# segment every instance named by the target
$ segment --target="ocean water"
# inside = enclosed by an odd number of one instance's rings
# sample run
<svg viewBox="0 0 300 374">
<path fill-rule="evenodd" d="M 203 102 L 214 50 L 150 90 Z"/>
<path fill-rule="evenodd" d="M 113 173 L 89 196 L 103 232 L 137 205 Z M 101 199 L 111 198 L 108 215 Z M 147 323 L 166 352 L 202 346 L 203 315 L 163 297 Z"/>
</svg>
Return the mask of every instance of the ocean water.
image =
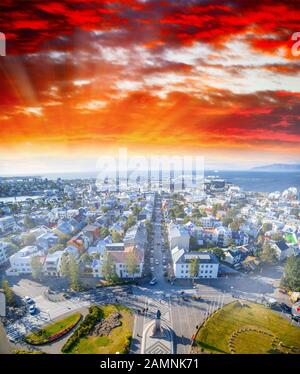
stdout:
<svg viewBox="0 0 300 374">
<path fill-rule="evenodd" d="M 207 171 L 204 175 L 217 175 L 236 185 L 240 186 L 244 191 L 267 192 L 282 191 L 290 187 L 296 187 L 300 192 L 300 172 L 271 172 L 249 171 L 225 171 L 211 172 Z"/>
<path fill-rule="evenodd" d="M 226 179 L 226 181 L 239 186 L 246 191 L 265 192 L 282 191 L 290 187 L 296 187 L 300 192 L 300 172 L 273 172 L 251 171 L 212 171 L 208 170 L 204 172 L 206 177 L 211 175 Z M 78 173 L 50 174 L 44 177 L 51 179 L 63 178 L 68 179 L 81 179 L 97 178 L 97 172 L 79 172 Z"/>
</svg>

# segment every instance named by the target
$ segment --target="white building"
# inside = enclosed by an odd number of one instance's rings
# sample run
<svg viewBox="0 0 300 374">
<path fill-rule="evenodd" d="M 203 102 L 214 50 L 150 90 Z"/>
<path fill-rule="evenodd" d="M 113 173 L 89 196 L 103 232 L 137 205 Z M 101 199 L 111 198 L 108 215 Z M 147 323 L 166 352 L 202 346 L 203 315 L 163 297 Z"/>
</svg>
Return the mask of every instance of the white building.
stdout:
<svg viewBox="0 0 300 374">
<path fill-rule="evenodd" d="M 60 274 L 61 259 L 64 253 L 64 251 L 57 251 L 51 254 L 48 254 L 45 260 L 43 270 L 44 274 L 48 276 L 59 276 Z"/>
<path fill-rule="evenodd" d="M 217 240 L 217 242 L 218 246 L 225 247 L 227 247 L 230 243 L 232 239 L 232 232 L 230 228 L 221 226 L 216 228 Z"/>
<path fill-rule="evenodd" d="M 36 246 L 27 246 L 22 249 L 16 253 L 9 257 L 10 264 L 11 266 L 6 272 L 7 275 L 11 275 L 30 274 L 32 273 L 31 265 L 31 261 L 32 257 L 38 256 L 42 256 L 42 252 L 40 252 Z"/>
<path fill-rule="evenodd" d="M 92 273 L 93 277 L 98 278 L 98 277 L 101 278 L 102 276 L 102 260 L 100 259 L 94 259 L 92 263 L 91 269 L 92 267 Z"/>
<path fill-rule="evenodd" d="M 0 234 L 4 234 L 12 231 L 15 225 L 15 221 L 13 217 L 11 216 L 8 216 L 0 218 Z"/>
<path fill-rule="evenodd" d="M 277 257 L 279 261 L 282 261 L 291 256 L 297 256 L 300 252 L 298 246 L 299 245 L 287 245 L 284 240 L 280 240 L 282 241 L 275 242 L 271 244 L 272 248 L 276 251 Z"/>
<path fill-rule="evenodd" d="M 190 235 L 187 229 L 183 226 L 171 224 L 169 225 L 168 236 L 170 248 L 171 250 L 176 247 L 182 248 L 186 250 L 190 249 L 189 248 L 190 239 Z"/>
<path fill-rule="evenodd" d="M 240 250 L 236 248 L 237 249 L 230 249 L 223 252 L 225 252 L 225 256 L 224 261 L 230 264 L 231 265 L 236 265 L 240 263 L 242 259 L 242 253 Z"/>
<path fill-rule="evenodd" d="M 173 267 L 175 278 L 192 278 L 190 270 L 191 268 L 191 262 L 193 259 L 197 259 L 199 264 L 198 277 L 196 278 L 214 278 L 214 279 L 218 277 L 219 263 L 215 255 L 211 253 L 207 252 L 188 252 L 181 248 L 181 250 L 177 247 L 172 250 Z"/>
<path fill-rule="evenodd" d="M 142 275 L 144 264 L 144 252 L 143 250 L 133 246 L 127 246 L 121 245 L 123 246 L 108 247 L 111 249 L 105 249 L 110 256 L 114 265 L 116 274 L 120 278 L 140 278 Z M 102 277 L 102 272 L 103 256 L 100 256 L 100 259 L 94 259 L 91 266 L 92 270 L 93 277 Z M 129 255 L 134 252 L 136 257 L 137 262 L 137 266 L 136 273 L 132 274 L 128 273 L 127 263 Z"/>
</svg>

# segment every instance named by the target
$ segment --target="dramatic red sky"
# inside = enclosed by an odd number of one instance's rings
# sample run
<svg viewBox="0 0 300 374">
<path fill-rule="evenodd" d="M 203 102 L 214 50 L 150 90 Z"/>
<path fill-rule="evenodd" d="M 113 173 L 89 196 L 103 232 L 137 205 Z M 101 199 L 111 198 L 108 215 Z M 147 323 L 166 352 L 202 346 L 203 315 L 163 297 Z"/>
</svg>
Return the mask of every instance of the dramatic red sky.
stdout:
<svg viewBox="0 0 300 374">
<path fill-rule="evenodd" d="M 135 153 L 193 153 L 206 157 L 208 166 L 237 168 L 275 162 L 298 162 L 300 152 L 300 57 L 291 56 L 292 34 L 300 30 L 300 14 L 299 1 L 213 1 L 103 0 L 29 1 L 1 0 L 0 31 L 6 34 L 7 57 L 0 57 L 1 98 L 0 103 L 0 174 L 11 173 L 93 169 L 95 156 L 124 146 Z"/>
</svg>

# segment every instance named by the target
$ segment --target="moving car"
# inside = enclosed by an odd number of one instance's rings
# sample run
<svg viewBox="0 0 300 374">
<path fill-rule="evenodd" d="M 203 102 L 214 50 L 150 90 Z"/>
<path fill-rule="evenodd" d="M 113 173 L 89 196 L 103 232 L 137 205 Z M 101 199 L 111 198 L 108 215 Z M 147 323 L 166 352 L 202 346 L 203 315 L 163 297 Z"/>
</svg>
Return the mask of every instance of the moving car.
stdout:
<svg viewBox="0 0 300 374">
<path fill-rule="evenodd" d="M 153 278 L 150 282 L 149 284 L 151 285 L 155 285 L 157 283 L 157 279 L 155 278 Z"/>
</svg>

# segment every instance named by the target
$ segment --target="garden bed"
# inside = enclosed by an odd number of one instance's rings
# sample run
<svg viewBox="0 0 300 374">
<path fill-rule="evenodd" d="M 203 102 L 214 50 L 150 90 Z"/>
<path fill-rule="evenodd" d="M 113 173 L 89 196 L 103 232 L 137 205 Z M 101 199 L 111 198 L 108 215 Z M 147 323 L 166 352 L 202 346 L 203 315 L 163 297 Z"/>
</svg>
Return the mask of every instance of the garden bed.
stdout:
<svg viewBox="0 0 300 374">
<path fill-rule="evenodd" d="M 69 316 L 52 324 L 51 324 L 40 330 L 25 337 L 26 342 L 32 345 L 41 345 L 51 343 L 57 340 L 68 333 L 70 331 L 77 325 L 81 318 L 81 313 L 77 313 Z"/>
</svg>

